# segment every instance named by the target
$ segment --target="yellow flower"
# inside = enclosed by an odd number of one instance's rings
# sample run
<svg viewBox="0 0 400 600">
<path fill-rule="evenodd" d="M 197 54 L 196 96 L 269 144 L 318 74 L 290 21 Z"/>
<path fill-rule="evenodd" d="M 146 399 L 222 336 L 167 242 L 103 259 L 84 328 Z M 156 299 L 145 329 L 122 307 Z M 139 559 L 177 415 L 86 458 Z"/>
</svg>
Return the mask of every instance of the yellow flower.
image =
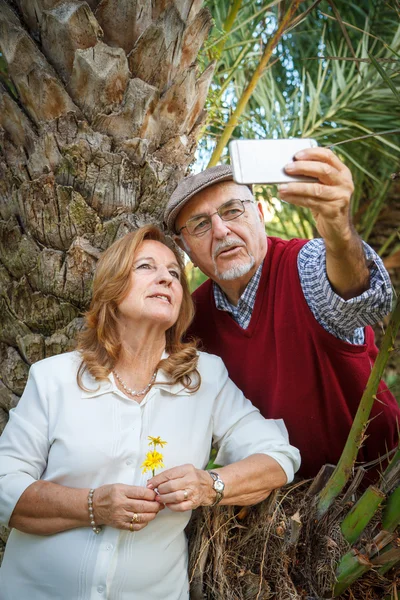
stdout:
<svg viewBox="0 0 400 600">
<path fill-rule="evenodd" d="M 146 460 L 141 464 L 142 474 L 152 470 L 154 476 L 155 469 L 164 467 L 163 458 L 162 454 L 155 450 L 149 451 L 146 455 Z"/>
<path fill-rule="evenodd" d="M 154 445 L 154 449 L 156 446 L 160 446 L 162 449 L 167 443 L 168 442 L 161 440 L 161 436 L 156 437 L 148 436 L 149 442 L 149 446 Z"/>
</svg>

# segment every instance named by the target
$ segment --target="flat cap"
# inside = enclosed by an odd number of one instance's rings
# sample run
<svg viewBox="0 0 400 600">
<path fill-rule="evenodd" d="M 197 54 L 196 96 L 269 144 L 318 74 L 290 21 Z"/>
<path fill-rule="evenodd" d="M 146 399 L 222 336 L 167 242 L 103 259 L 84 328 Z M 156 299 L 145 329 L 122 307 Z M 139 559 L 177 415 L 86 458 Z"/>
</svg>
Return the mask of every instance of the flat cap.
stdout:
<svg viewBox="0 0 400 600">
<path fill-rule="evenodd" d="M 169 231 L 174 231 L 174 223 L 180 211 L 187 202 L 197 193 L 216 183 L 233 180 L 233 175 L 232 168 L 228 165 L 219 165 L 207 169 L 197 174 L 186 177 L 181 181 L 171 196 L 166 206 L 164 214 L 164 220 Z"/>
</svg>

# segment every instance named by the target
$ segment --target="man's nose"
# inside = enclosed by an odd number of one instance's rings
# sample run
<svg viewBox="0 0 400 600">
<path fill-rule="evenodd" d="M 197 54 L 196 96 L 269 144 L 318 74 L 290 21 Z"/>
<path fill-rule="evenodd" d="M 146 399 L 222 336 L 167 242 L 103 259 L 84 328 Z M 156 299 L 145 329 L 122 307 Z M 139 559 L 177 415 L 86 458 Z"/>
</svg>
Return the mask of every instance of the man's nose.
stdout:
<svg viewBox="0 0 400 600">
<path fill-rule="evenodd" d="M 231 231 L 228 225 L 229 222 L 223 220 L 217 212 L 211 218 L 211 222 L 213 234 L 215 237 L 220 238 L 226 237 Z"/>
</svg>

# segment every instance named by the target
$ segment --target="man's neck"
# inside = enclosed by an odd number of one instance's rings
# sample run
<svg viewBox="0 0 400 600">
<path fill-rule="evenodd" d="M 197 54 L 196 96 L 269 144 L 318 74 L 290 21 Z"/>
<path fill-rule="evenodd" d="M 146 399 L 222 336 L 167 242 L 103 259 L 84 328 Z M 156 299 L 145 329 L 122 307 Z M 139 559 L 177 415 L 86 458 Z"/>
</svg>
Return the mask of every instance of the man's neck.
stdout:
<svg viewBox="0 0 400 600">
<path fill-rule="evenodd" d="M 229 301 L 233 306 L 237 306 L 238 303 L 248 284 L 256 272 L 259 265 L 252 268 L 247 274 L 235 279 L 230 281 L 220 280 L 214 280 L 224 293 Z"/>
<path fill-rule="evenodd" d="M 251 279 L 255 274 L 260 265 L 264 260 L 267 254 L 268 248 L 268 239 L 266 236 L 265 241 L 265 248 L 262 257 L 250 270 L 250 271 L 241 277 L 229 281 L 225 280 L 211 278 L 221 288 L 231 305 L 237 306 L 239 301 Z"/>
</svg>

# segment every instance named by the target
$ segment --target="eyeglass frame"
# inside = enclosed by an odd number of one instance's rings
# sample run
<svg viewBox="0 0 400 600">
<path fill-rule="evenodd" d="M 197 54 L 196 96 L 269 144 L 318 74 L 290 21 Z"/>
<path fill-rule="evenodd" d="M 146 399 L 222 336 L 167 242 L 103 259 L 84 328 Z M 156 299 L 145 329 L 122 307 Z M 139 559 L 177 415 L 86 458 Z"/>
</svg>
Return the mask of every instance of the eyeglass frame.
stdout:
<svg viewBox="0 0 400 600">
<path fill-rule="evenodd" d="M 187 220 L 185 225 L 180 228 L 175 235 L 181 235 L 182 230 L 186 228 L 189 235 L 193 237 L 200 237 L 202 236 L 212 229 L 212 217 L 217 214 L 221 219 L 222 221 L 227 222 L 232 221 L 238 218 L 244 214 L 246 210 L 244 204 L 247 203 L 254 203 L 254 199 L 246 199 L 232 198 L 219 206 L 218 210 L 213 213 L 209 215 L 206 213 L 200 213 L 199 215 L 195 215 Z M 187 229 L 187 225 L 188 221 L 197 217 L 201 217 L 204 216 L 209 219 L 210 227 L 204 231 L 198 234 L 192 233 Z M 236 216 L 230 219 L 223 219 L 219 212 L 221 208 L 233 201 L 237 201 L 241 203 L 243 208 L 242 212 Z"/>
</svg>

